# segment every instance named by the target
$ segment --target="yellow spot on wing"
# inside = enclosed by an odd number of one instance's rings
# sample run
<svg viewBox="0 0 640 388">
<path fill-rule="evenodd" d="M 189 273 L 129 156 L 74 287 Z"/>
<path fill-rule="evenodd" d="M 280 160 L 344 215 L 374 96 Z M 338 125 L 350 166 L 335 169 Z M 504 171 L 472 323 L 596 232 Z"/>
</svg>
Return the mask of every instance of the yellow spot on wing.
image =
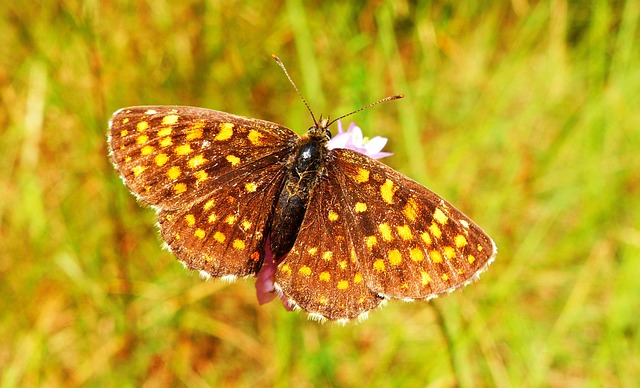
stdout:
<svg viewBox="0 0 640 388">
<path fill-rule="evenodd" d="M 432 223 L 429 228 L 429 231 L 430 229 L 432 235 L 436 238 L 440 238 L 442 234 L 441 230 L 440 229 L 435 222 L 432 222 Z"/>
<path fill-rule="evenodd" d="M 248 192 L 255 192 L 257 188 L 257 187 L 256 183 L 251 182 L 246 184 L 245 185 L 245 190 Z"/>
<path fill-rule="evenodd" d="M 308 276 L 312 273 L 311 268 L 305 265 L 304 265 L 297 271 L 301 274 L 305 276 Z"/>
<path fill-rule="evenodd" d="M 454 241 L 457 247 L 459 248 L 463 247 L 467 245 L 467 241 L 465 237 L 462 235 L 457 235 L 456 237 L 455 235 Z"/>
<path fill-rule="evenodd" d="M 125 118 L 122 120 L 122 124 L 125 124 L 129 122 L 129 118 Z"/>
<path fill-rule="evenodd" d="M 259 145 L 262 143 L 261 139 L 263 136 L 263 134 L 253 129 L 251 129 L 247 137 L 250 142 L 254 145 Z"/>
<path fill-rule="evenodd" d="M 315 255 L 316 251 L 317 253 L 318 248 L 316 247 L 312 247 L 307 250 L 307 252 L 311 255 Z"/>
<path fill-rule="evenodd" d="M 183 144 L 175 147 L 175 153 L 178 155 L 186 155 L 194 151 L 191 148 L 190 144 Z"/>
<path fill-rule="evenodd" d="M 414 248 L 410 250 L 410 258 L 415 262 L 420 262 L 424 260 L 424 254 L 422 250 L 418 248 Z"/>
<path fill-rule="evenodd" d="M 145 145 L 147 146 L 142 147 L 141 152 L 142 155 L 149 155 L 154 152 L 154 147 L 149 145 Z"/>
<path fill-rule="evenodd" d="M 323 253 L 322 258 L 323 260 L 327 261 L 331 261 L 333 257 L 333 252 L 331 251 L 327 251 Z"/>
<path fill-rule="evenodd" d="M 443 281 L 448 281 L 449 279 L 449 275 L 445 273 L 446 274 L 442 274 L 441 277 Z"/>
<path fill-rule="evenodd" d="M 241 159 L 234 155 L 228 155 L 226 158 L 226 159 L 232 166 L 236 166 L 240 161 L 240 160 Z"/>
<path fill-rule="evenodd" d="M 218 218 L 218 216 L 214 213 L 213 213 L 209 215 L 207 220 L 208 220 L 209 223 L 211 223 L 215 222 Z"/>
<path fill-rule="evenodd" d="M 406 219 L 412 222 L 416 220 L 417 216 L 417 205 L 414 199 L 413 198 L 409 198 L 403 210 L 402 211 Z"/>
<path fill-rule="evenodd" d="M 193 226 L 195 223 L 195 216 L 192 214 L 188 214 L 184 217 L 188 225 L 189 226 Z"/>
<path fill-rule="evenodd" d="M 444 253 L 444 255 L 447 259 L 451 259 L 455 257 L 456 255 L 455 249 L 449 246 L 445 246 L 443 249 Z"/>
<path fill-rule="evenodd" d="M 202 138 L 203 134 L 203 129 L 204 123 L 198 123 L 189 128 L 186 132 L 186 139 L 188 140 L 192 140 Z"/>
<path fill-rule="evenodd" d="M 187 188 L 185 183 L 179 183 L 175 185 L 174 185 L 173 189 L 175 194 L 180 194 L 186 192 Z"/>
<path fill-rule="evenodd" d="M 167 155 L 168 154 L 162 153 L 155 155 L 155 162 L 157 166 L 163 166 L 169 159 Z"/>
<path fill-rule="evenodd" d="M 203 154 L 198 154 L 188 160 L 188 166 L 192 169 L 194 169 L 202 165 L 208 161 L 204 158 Z"/>
<path fill-rule="evenodd" d="M 329 211 L 328 216 L 329 221 L 336 221 L 339 217 L 339 216 L 336 212 L 332 211 Z"/>
<path fill-rule="evenodd" d="M 360 213 L 364 212 L 367 210 L 367 206 L 366 203 L 358 202 L 357 201 L 354 208 L 355 212 Z"/>
<path fill-rule="evenodd" d="M 172 145 L 173 143 L 171 138 L 169 137 L 165 137 L 160 140 L 160 143 L 161 147 L 167 147 Z"/>
<path fill-rule="evenodd" d="M 448 219 L 448 217 L 444 214 L 440 208 L 436 208 L 433 215 L 434 219 L 443 225 L 447 223 Z"/>
<path fill-rule="evenodd" d="M 365 239 L 365 243 L 369 249 L 370 249 L 377 244 L 377 240 L 376 236 L 367 236 Z"/>
<path fill-rule="evenodd" d="M 147 167 L 143 166 L 136 166 L 132 168 L 132 171 L 135 177 L 139 176 L 141 173 L 147 169 Z"/>
<path fill-rule="evenodd" d="M 424 287 L 425 286 L 432 280 L 429 274 L 425 271 L 421 271 L 421 283 Z"/>
<path fill-rule="evenodd" d="M 358 273 L 356 273 L 353 280 L 354 284 L 358 284 L 362 282 L 363 280 L 362 274 Z"/>
<path fill-rule="evenodd" d="M 381 235 L 383 239 L 383 240 L 388 242 L 392 240 L 393 238 L 389 224 L 385 223 L 381 223 L 378 227 L 378 230 Z"/>
<path fill-rule="evenodd" d="M 233 132 L 234 124 L 230 123 L 221 123 L 220 126 L 220 130 L 214 139 L 219 141 L 226 140 L 232 137 L 233 136 Z"/>
<path fill-rule="evenodd" d="M 409 240 L 413 239 L 413 236 L 411 230 L 408 225 L 405 225 L 401 226 L 397 226 L 396 228 L 399 236 L 404 240 Z"/>
<path fill-rule="evenodd" d="M 128 135 L 128 130 L 124 129 L 126 130 L 122 130 L 120 134 L 121 134 L 121 137 L 124 137 Z"/>
<path fill-rule="evenodd" d="M 394 184 L 392 180 L 386 179 L 384 183 L 380 186 L 380 192 L 383 199 L 386 203 L 391 204 L 393 203 L 393 197 L 396 191 L 398 190 L 399 186 L 395 185 Z"/>
<path fill-rule="evenodd" d="M 431 245 L 432 243 L 431 237 L 428 232 L 423 232 L 420 236 L 425 243 L 427 245 Z"/>
<path fill-rule="evenodd" d="M 177 123 L 179 116 L 177 115 L 168 115 L 164 117 L 163 116 L 162 123 L 164 125 L 171 125 Z"/>
<path fill-rule="evenodd" d="M 441 263 L 443 260 L 442 256 L 440 252 L 435 250 L 431 250 L 433 251 L 429 251 L 429 255 L 433 263 Z"/>
<path fill-rule="evenodd" d="M 172 132 L 173 128 L 171 127 L 163 127 L 157 132 L 157 136 L 160 137 L 164 137 L 169 136 Z"/>
<path fill-rule="evenodd" d="M 219 232 L 215 232 L 214 236 L 213 237 L 215 240 L 221 243 L 225 241 L 226 240 L 226 236 L 223 233 Z"/>
<path fill-rule="evenodd" d="M 245 242 L 239 239 L 235 239 L 233 242 L 233 248 L 237 249 L 238 250 L 243 250 L 245 247 Z"/>
<path fill-rule="evenodd" d="M 468 255 L 467 259 L 469 263 L 469 264 L 473 264 L 475 261 L 475 257 L 472 255 Z"/>
<path fill-rule="evenodd" d="M 385 271 L 385 265 L 382 259 L 376 259 L 378 260 L 374 261 L 373 266 L 374 270 L 381 272 Z"/>
<path fill-rule="evenodd" d="M 148 122 L 144 121 L 141 121 L 136 125 L 137 131 L 142 132 L 146 130 L 149 126 Z"/>
<path fill-rule="evenodd" d="M 364 183 L 368 181 L 369 179 L 369 174 L 370 174 L 369 170 L 367 170 L 363 168 L 359 168 L 358 173 L 354 178 L 357 183 Z"/>
<path fill-rule="evenodd" d="M 209 176 L 207 172 L 203 170 L 199 170 L 193 175 L 196 177 L 197 181 L 196 183 L 198 184 L 206 180 Z"/>
<path fill-rule="evenodd" d="M 137 144 L 139 144 L 141 145 L 147 142 L 149 138 L 147 135 L 141 135 L 136 138 Z"/>
<path fill-rule="evenodd" d="M 247 231 L 252 225 L 252 223 L 251 222 L 247 220 L 243 220 L 241 226 L 241 228 L 245 231 Z"/>
<path fill-rule="evenodd" d="M 287 264 L 283 264 L 280 268 L 280 272 L 281 272 L 288 275 L 291 274 L 292 271 L 289 265 Z"/>
<path fill-rule="evenodd" d="M 402 256 L 398 249 L 394 249 L 389 251 L 387 256 L 388 256 L 389 263 L 394 266 L 395 266 L 399 265 L 402 261 Z"/>
<path fill-rule="evenodd" d="M 230 225 L 234 225 L 236 221 L 237 218 L 234 215 L 230 215 L 226 217 L 225 222 Z"/>
<path fill-rule="evenodd" d="M 206 211 L 213 207 L 215 201 L 214 199 L 210 199 L 204 204 L 203 209 Z"/>
<path fill-rule="evenodd" d="M 348 281 L 344 280 L 340 280 L 337 285 L 337 288 L 341 290 L 344 290 L 348 288 L 349 286 L 349 285 Z"/>
<path fill-rule="evenodd" d="M 167 177 L 171 180 L 174 180 L 178 178 L 181 174 L 181 172 L 180 167 L 176 166 L 173 166 L 167 170 L 167 174 L 166 172 Z"/>
<path fill-rule="evenodd" d="M 194 235 L 196 237 L 200 239 L 204 238 L 205 234 L 205 231 L 202 229 L 199 228 L 195 230 Z"/>
<path fill-rule="evenodd" d="M 331 276 L 330 277 L 330 273 L 328 271 L 324 271 L 320 273 L 319 278 L 322 281 L 329 281 Z"/>
</svg>

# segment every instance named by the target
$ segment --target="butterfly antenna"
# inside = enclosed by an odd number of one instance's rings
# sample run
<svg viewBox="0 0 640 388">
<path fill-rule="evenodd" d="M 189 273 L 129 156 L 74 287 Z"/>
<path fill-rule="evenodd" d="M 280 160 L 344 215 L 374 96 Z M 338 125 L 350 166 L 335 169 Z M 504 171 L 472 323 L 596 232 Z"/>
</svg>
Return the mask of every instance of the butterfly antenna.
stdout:
<svg viewBox="0 0 640 388">
<path fill-rule="evenodd" d="M 369 104 L 356 110 L 349 113 L 343 115 L 329 122 L 328 126 L 341 119 L 349 116 L 366 109 L 384 102 L 400 99 L 405 97 L 404 96 L 403 94 L 398 94 L 396 95 L 390 96 Z"/>
<path fill-rule="evenodd" d="M 271 55 L 274 59 L 282 69 L 290 82 L 293 86 L 299 96 L 307 108 L 311 115 L 315 125 L 318 126 L 318 123 L 309 105 L 305 99 L 302 95 L 294 82 L 290 76 L 283 63 L 277 55 L 273 54 Z"/>
</svg>

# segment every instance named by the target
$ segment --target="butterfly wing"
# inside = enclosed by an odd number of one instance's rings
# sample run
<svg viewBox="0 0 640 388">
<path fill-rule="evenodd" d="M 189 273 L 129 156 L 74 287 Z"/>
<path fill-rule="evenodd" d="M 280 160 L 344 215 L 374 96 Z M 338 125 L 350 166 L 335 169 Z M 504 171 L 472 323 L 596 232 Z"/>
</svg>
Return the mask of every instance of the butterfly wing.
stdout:
<svg viewBox="0 0 640 388">
<path fill-rule="evenodd" d="M 389 298 L 412 299 L 429 299 L 464 286 L 476 278 L 494 259 L 497 253 L 496 246 L 489 236 L 469 218 L 435 193 L 382 163 L 361 154 L 345 149 L 332 150 L 332 161 L 329 165 L 327 173 L 340 189 L 345 223 L 350 230 L 354 252 L 366 283 L 372 292 Z"/>
<path fill-rule="evenodd" d="M 244 276 L 254 273 L 260 266 L 263 253 L 264 231 L 284 176 L 284 163 L 290 155 L 298 137 L 294 132 L 277 124 L 200 108 L 169 106 L 143 106 L 122 109 L 116 112 L 110 121 L 109 140 L 112 160 L 125 183 L 138 199 L 154 207 L 158 213 L 161 234 L 167 245 L 188 268 L 200 270 L 214 276 Z"/>
<path fill-rule="evenodd" d="M 278 266 L 275 281 L 284 295 L 313 317 L 335 320 L 348 320 L 362 315 L 382 302 L 385 298 L 416 299 L 428 299 L 466 285 L 488 266 L 497 254 L 494 243 L 475 223 L 440 197 L 423 186 L 383 164 L 364 155 L 345 149 L 336 149 L 331 152 L 324 174 L 312 193 L 296 242 L 287 256 Z"/>
<path fill-rule="evenodd" d="M 371 291 L 364 280 L 364 273 L 361 264 L 363 258 L 357 257 L 353 236 L 357 225 L 351 225 L 343 216 L 347 210 L 341 189 L 333 175 L 324 176 L 314 189 L 295 243 L 289 253 L 278 266 L 275 277 L 276 285 L 286 297 L 308 313 L 311 318 L 337 320 L 346 320 L 356 318 L 380 304 L 384 299 Z"/>
</svg>

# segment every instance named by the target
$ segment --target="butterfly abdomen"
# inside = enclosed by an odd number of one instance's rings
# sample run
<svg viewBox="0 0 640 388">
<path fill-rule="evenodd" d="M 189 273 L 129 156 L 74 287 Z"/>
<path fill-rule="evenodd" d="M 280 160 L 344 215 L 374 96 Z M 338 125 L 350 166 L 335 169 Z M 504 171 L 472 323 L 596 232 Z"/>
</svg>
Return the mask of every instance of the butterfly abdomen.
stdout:
<svg viewBox="0 0 640 388">
<path fill-rule="evenodd" d="M 301 137 L 296 147 L 295 158 L 289 162 L 284 184 L 276 203 L 271 224 L 270 240 L 273 257 L 278 260 L 288 253 L 295 241 L 305 215 L 310 196 L 322 174 L 328 150 L 326 145 L 327 141 L 324 137 L 320 138 L 312 135 L 306 135 Z"/>
</svg>

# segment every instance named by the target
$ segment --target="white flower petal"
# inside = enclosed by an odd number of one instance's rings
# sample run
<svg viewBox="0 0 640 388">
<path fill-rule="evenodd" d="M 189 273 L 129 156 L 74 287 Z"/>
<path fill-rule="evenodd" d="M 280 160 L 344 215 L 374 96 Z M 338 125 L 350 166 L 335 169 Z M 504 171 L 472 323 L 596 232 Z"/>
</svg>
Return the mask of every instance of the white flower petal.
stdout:
<svg viewBox="0 0 640 388">
<path fill-rule="evenodd" d="M 350 140 L 350 135 L 347 133 L 342 132 L 338 134 L 328 141 L 328 148 L 330 149 L 345 148 Z"/>
<path fill-rule="evenodd" d="M 358 146 L 363 146 L 363 139 L 364 139 L 362 131 L 359 127 L 354 125 L 350 130 L 348 133 L 350 133 L 351 139 L 352 140 L 351 144 Z"/>
<path fill-rule="evenodd" d="M 368 141 L 365 145 L 366 148 L 368 153 L 377 153 L 381 151 L 385 146 L 388 140 L 388 139 L 380 136 L 376 136 Z"/>
</svg>

